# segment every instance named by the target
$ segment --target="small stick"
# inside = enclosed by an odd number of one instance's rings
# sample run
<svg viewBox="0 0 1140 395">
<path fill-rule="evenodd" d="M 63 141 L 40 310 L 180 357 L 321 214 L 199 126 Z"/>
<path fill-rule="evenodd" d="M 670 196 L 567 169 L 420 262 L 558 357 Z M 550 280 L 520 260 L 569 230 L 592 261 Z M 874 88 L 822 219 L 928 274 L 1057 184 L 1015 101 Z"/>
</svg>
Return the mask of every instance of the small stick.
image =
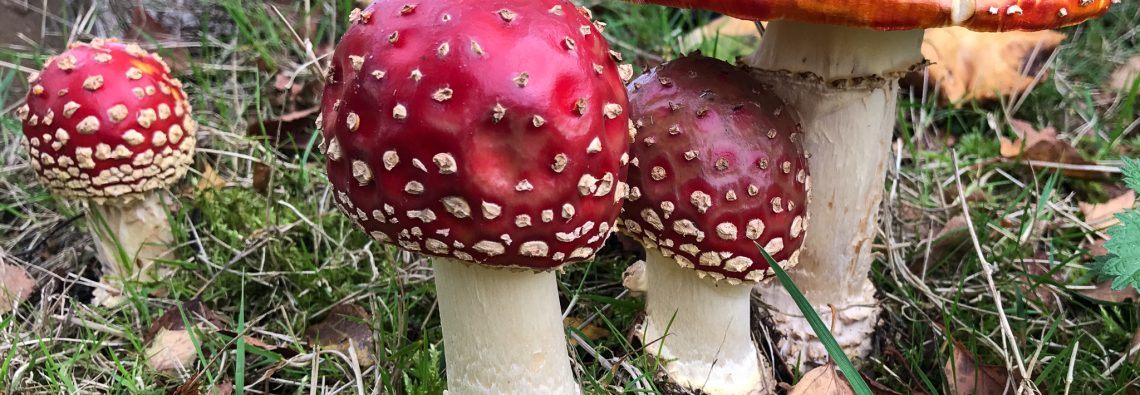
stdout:
<svg viewBox="0 0 1140 395">
<path fill-rule="evenodd" d="M 959 194 L 959 198 L 970 236 L 984 273 L 989 291 L 993 297 L 1002 332 L 1009 342 L 1008 346 L 1012 351 L 1022 380 L 1020 386 L 1030 383 L 1031 379 L 1024 365 L 1020 351 L 1016 345 L 1017 341 L 1010 326 L 1008 318 L 1005 313 L 1002 298 L 993 277 L 993 269 L 983 253 L 970 213 L 964 187 L 961 181 L 961 175 L 957 150 L 953 150 L 953 161 L 955 172 L 955 181 Z M 1007 354 L 1007 367 L 1009 363 Z"/>
</svg>

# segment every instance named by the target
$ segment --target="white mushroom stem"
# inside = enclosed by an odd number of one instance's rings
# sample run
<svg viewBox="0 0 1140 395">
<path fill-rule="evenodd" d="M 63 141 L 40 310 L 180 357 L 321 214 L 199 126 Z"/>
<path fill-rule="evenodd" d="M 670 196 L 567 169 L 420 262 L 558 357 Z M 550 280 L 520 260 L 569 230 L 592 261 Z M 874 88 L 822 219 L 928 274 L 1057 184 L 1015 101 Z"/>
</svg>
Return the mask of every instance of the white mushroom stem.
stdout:
<svg viewBox="0 0 1140 395">
<path fill-rule="evenodd" d="M 658 358 L 671 381 L 683 387 L 711 395 L 767 394 L 774 391 L 773 376 L 768 364 L 751 337 L 750 308 L 751 283 L 731 285 L 724 281 L 715 282 L 710 278 L 700 278 L 694 270 L 682 267 L 672 259 L 666 258 L 656 249 L 647 248 L 645 273 L 646 283 L 646 315 L 643 328 L 638 331 L 647 350 Z"/>
<path fill-rule="evenodd" d="M 103 268 L 103 283 L 112 287 L 121 287 L 125 281 L 147 282 L 160 279 L 159 261 L 171 258 L 170 247 L 173 237 L 167 212 L 174 203 L 163 190 L 142 193 L 127 200 L 115 199 L 102 202 L 89 201 L 88 227 L 95 241 L 98 256 Z M 95 302 L 105 305 L 114 305 L 123 299 L 103 289 L 97 289 Z"/>
<path fill-rule="evenodd" d="M 833 331 L 839 343 L 850 356 L 864 356 L 870 349 L 869 337 L 877 323 L 879 310 L 868 275 L 872 262 L 871 251 L 877 228 L 877 216 L 883 192 L 891 138 L 896 119 L 897 81 L 907 71 L 921 63 L 922 31 L 881 31 L 774 20 L 768 25 L 759 50 L 750 61 L 760 79 L 773 86 L 785 101 L 799 111 L 805 134 L 805 150 L 810 154 L 811 194 L 808 212 L 812 225 L 806 236 L 799 265 L 790 270 L 791 277 L 826 322 L 831 322 L 831 304 L 839 314 Z M 784 335 L 779 347 L 789 364 L 817 365 L 826 361 L 826 352 L 796 306 L 779 283 L 772 282 L 759 287 L 762 298 L 772 308 L 768 312 L 778 331 Z"/>
<path fill-rule="evenodd" d="M 558 296 L 557 281 L 554 272 L 535 273 L 490 268 L 443 258 L 433 258 L 443 336 L 449 395 L 497 394 L 512 395 L 532 394 L 577 395 L 581 393 L 571 368 Z"/>
</svg>

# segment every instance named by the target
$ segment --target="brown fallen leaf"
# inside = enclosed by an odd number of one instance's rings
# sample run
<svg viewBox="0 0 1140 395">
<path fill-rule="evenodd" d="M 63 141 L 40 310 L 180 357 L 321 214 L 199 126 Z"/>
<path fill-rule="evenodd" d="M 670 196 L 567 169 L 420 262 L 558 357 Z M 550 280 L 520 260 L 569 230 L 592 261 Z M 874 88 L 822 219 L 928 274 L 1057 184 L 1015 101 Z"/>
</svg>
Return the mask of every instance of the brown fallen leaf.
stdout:
<svg viewBox="0 0 1140 395">
<path fill-rule="evenodd" d="M 842 378 L 841 374 L 833 363 L 828 363 L 811 370 L 803 376 L 800 380 L 788 393 L 788 395 L 854 395 L 854 391 L 848 382 Z"/>
<path fill-rule="evenodd" d="M 956 215 L 948 220 L 940 231 L 936 233 L 932 241 L 931 252 L 931 260 L 935 262 L 942 260 L 946 260 L 953 261 L 970 251 L 964 247 L 971 241 L 967 222 L 964 216 L 960 215 Z"/>
<path fill-rule="evenodd" d="M 1131 90 L 1140 74 L 1140 56 L 1134 56 L 1112 73 L 1109 82 L 1109 87 L 1117 91 L 1126 91 Z"/>
<path fill-rule="evenodd" d="M 1010 382 L 1010 373 L 1003 366 L 987 365 L 978 365 L 975 356 L 959 343 L 955 342 L 953 346 L 953 356 L 946 364 L 944 370 L 946 376 L 950 381 L 950 393 L 960 395 L 1001 395 L 1007 393 L 1007 382 Z M 1015 389 L 1009 388 L 1010 394 Z"/>
<path fill-rule="evenodd" d="M 34 291 L 36 284 L 34 280 L 29 277 L 25 269 L 19 266 L 9 265 L 0 262 L 0 315 L 6 314 L 11 311 L 20 303 L 26 300 Z"/>
<path fill-rule="evenodd" d="M 1112 280 L 1096 283 L 1095 288 L 1087 289 L 1080 289 L 1075 292 L 1085 297 L 1096 301 L 1120 304 L 1129 300 L 1136 301 L 1140 301 L 1140 296 L 1134 288 L 1130 287 L 1119 290 L 1112 290 Z"/>
<path fill-rule="evenodd" d="M 201 176 L 195 186 L 195 192 L 199 194 L 209 191 L 223 189 L 226 185 L 226 180 L 208 163 L 206 163 Z"/>
<path fill-rule="evenodd" d="M 352 348 L 361 367 L 369 367 L 376 363 L 372 353 L 373 337 L 373 332 L 369 323 L 371 316 L 364 308 L 349 304 L 341 304 L 333 307 L 323 321 L 308 328 L 305 332 L 305 337 L 311 346 L 326 350 L 336 350 L 349 355 L 349 349 Z"/>
<path fill-rule="evenodd" d="M 1010 140 L 1004 137 L 1000 137 L 1000 155 L 1007 159 L 1021 159 L 1075 165 L 1093 165 L 1094 163 L 1086 159 L 1077 149 L 1067 142 L 1058 139 L 1056 129 L 1049 127 L 1038 130 L 1030 123 L 1016 119 L 1011 121 L 1011 126 L 1018 138 L 1014 140 Z M 1085 179 L 1096 180 L 1106 179 L 1105 174 L 1098 172 L 1070 169 L 1066 169 L 1062 171 L 1067 176 Z"/>
<path fill-rule="evenodd" d="M 1125 210 L 1137 207 L 1137 195 L 1135 191 L 1129 190 L 1128 191 L 1103 203 L 1093 204 L 1082 202 L 1078 202 L 1078 207 L 1084 215 L 1086 223 L 1098 230 L 1105 230 L 1120 223 L 1115 217 L 1116 214 L 1123 213 Z"/>
<path fill-rule="evenodd" d="M 581 327 L 579 330 L 589 341 L 596 341 L 608 337 L 611 333 L 606 329 L 596 325 L 590 324 L 582 326 L 583 322 L 582 320 L 576 317 L 566 317 L 564 320 L 564 326 L 568 327 L 577 328 Z M 577 345 L 575 340 L 571 339 L 571 346 Z"/>
<path fill-rule="evenodd" d="M 1040 69 L 1027 64 L 1036 50 L 1035 61 L 1044 61 L 1049 55 L 1065 38 L 1064 34 L 1053 31 L 985 33 L 975 32 L 959 27 L 927 29 L 922 46 L 922 53 L 931 63 L 928 69 L 931 82 L 938 85 L 942 97 L 949 102 L 959 106 L 971 100 L 988 101 L 1011 95 L 1015 92 L 1022 92 L 1031 87 L 1035 75 Z"/>
<path fill-rule="evenodd" d="M 190 366 L 197 356 L 197 351 L 191 334 L 186 325 L 187 321 L 203 332 L 217 330 L 225 325 L 219 316 L 204 305 L 198 300 L 194 299 L 184 303 L 180 306 L 171 307 L 147 329 L 144 340 L 148 346 L 145 351 L 147 365 L 157 371 L 165 372 L 182 370 Z M 184 313 L 186 320 L 182 319 Z"/>
</svg>

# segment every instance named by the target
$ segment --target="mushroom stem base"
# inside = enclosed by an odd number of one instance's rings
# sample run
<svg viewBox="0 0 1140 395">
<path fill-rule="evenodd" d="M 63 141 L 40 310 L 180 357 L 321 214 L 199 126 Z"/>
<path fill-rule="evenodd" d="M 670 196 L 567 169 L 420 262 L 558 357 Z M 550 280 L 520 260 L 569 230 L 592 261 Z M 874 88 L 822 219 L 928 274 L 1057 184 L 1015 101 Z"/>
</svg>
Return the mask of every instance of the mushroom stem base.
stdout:
<svg viewBox="0 0 1140 395">
<path fill-rule="evenodd" d="M 760 297 L 770 308 L 762 308 L 761 312 L 773 325 L 781 335 L 776 347 L 789 366 L 797 366 L 803 371 L 819 366 L 829 360 L 827 351 L 786 290 L 779 286 L 769 286 L 757 287 Z M 864 280 L 861 294 L 850 296 L 844 304 L 828 306 L 815 305 L 815 310 L 822 320 L 829 328 L 838 344 L 850 358 L 858 358 L 866 355 L 871 351 L 872 345 L 870 339 L 878 324 L 881 310 L 875 297 L 875 286 L 868 280 Z"/>
<path fill-rule="evenodd" d="M 502 394 L 506 395 L 525 394 L 576 395 L 581 393 L 571 368 L 558 294 L 557 282 L 554 272 L 531 273 L 489 268 L 443 258 L 433 258 L 444 344 L 449 395 Z"/>
<path fill-rule="evenodd" d="M 665 258 L 656 249 L 646 249 L 646 317 L 642 328 L 637 331 L 647 349 L 661 361 L 670 380 L 683 387 L 710 395 L 746 395 L 771 393 L 774 389 L 774 377 L 767 361 L 753 340 L 750 322 L 751 283 L 736 285 L 699 278 L 698 273 L 691 269 L 680 267 L 673 259 Z"/>
<path fill-rule="evenodd" d="M 804 132 L 803 146 L 810 155 L 812 193 L 807 207 L 810 226 L 807 230 L 798 266 L 787 271 L 811 304 L 816 307 L 834 305 L 841 311 L 836 332 L 848 355 L 862 357 L 869 349 L 869 339 L 877 320 L 873 287 L 867 279 L 873 262 L 872 251 L 878 228 L 877 216 L 884 193 L 884 180 L 890 164 L 890 147 L 897 114 L 898 76 L 921 63 L 922 31 L 883 31 L 782 21 L 769 23 L 762 45 L 749 63 L 758 69 L 753 73 L 799 112 Z M 789 364 L 817 365 L 827 362 L 822 347 L 801 317 L 798 309 L 777 282 L 759 285 L 764 302 L 773 307 L 769 314 L 777 331 L 784 335 L 782 349 Z M 824 308 L 821 315 L 828 318 L 831 312 Z"/>
<path fill-rule="evenodd" d="M 159 269 L 159 261 L 170 258 L 170 247 L 173 237 L 167 211 L 174 202 L 162 190 L 148 192 L 129 200 L 111 200 L 103 202 L 88 201 L 88 228 L 95 241 L 98 258 L 102 265 L 103 276 L 101 282 L 111 289 L 100 288 L 95 291 L 95 303 L 107 306 L 116 305 L 122 301 L 122 295 L 117 292 L 127 282 L 151 282 L 162 278 L 166 272 Z"/>
</svg>

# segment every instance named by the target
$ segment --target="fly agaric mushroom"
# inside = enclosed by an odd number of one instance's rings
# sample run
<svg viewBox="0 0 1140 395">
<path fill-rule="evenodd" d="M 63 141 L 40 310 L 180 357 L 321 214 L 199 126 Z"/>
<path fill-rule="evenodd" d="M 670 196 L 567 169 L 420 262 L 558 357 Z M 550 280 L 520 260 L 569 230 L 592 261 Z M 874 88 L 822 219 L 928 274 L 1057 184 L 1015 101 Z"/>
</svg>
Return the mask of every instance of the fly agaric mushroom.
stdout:
<svg viewBox="0 0 1140 395">
<path fill-rule="evenodd" d="M 805 209 L 811 183 L 806 156 L 798 141 L 802 137 L 792 109 L 742 70 L 716 59 L 693 55 L 666 63 L 635 80 L 629 87 L 632 119 L 640 132 L 631 148 L 630 197 L 623 211 L 623 232 L 641 241 L 646 248 L 646 315 L 643 332 L 647 343 L 663 339 L 647 347 L 663 362 L 671 382 L 712 395 L 767 393 L 775 389 L 766 361 L 751 338 L 750 295 L 754 285 L 774 273 L 755 245 L 759 244 L 785 268 L 796 265 L 807 222 Z"/>
<path fill-rule="evenodd" d="M 192 162 L 197 125 L 190 115 L 191 107 L 179 83 L 159 56 L 150 54 L 137 45 L 97 39 L 89 43 L 75 43 L 65 52 L 49 60 L 40 74 L 32 75 L 25 105 L 18 110 L 30 163 L 41 181 L 57 196 L 87 200 L 90 227 L 103 266 L 104 282 L 156 280 L 158 261 L 167 257 L 172 235 L 166 208 L 174 203 L 163 190 L 183 177 Z M 104 304 L 114 304 L 119 299 L 98 288 L 96 300 Z"/>
<path fill-rule="evenodd" d="M 570 365 L 553 270 L 569 263 L 591 258 L 612 231 L 627 187 L 624 180 L 631 123 L 623 113 L 628 104 L 621 76 L 630 73 L 628 66 L 620 67 L 589 13 L 564 0 L 493 2 L 478 0 L 420 1 L 377 1 L 351 14 L 352 24 L 336 49 L 322 103 L 323 151 L 338 206 L 377 241 L 433 256 L 451 394 L 579 394 Z"/>
<path fill-rule="evenodd" d="M 877 228 L 877 215 L 889 159 L 889 148 L 895 121 L 899 77 L 924 63 L 920 51 L 924 27 L 961 26 L 980 31 L 1037 30 L 1076 24 L 1103 14 L 1115 0 L 884 0 L 875 2 L 848 0 L 633 0 L 644 3 L 705 9 L 753 21 L 770 20 L 760 46 L 748 63 L 758 69 L 753 74 L 769 85 L 800 113 L 805 135 L 804 143 L 815 175 L 814 204 L 807 209 L 817 226 L 806 236 L 801 264 L 789 274 L 826 322 L 834 322 L 834 337 L 850 356 L 863 356 L 870 350 L 869 335 L 874 331 L 880 312 L 868 274 L 872 262 L 871 251 Z M 777 331 L 784 334 L 779 347 L 786 361 L 812 365 L 824 363 L 828 354 L 792 300 L 778 283 L 759 286 Z M 838 312 L 838 319 L 830 320 L 833 309 Z"/>
</svg>

